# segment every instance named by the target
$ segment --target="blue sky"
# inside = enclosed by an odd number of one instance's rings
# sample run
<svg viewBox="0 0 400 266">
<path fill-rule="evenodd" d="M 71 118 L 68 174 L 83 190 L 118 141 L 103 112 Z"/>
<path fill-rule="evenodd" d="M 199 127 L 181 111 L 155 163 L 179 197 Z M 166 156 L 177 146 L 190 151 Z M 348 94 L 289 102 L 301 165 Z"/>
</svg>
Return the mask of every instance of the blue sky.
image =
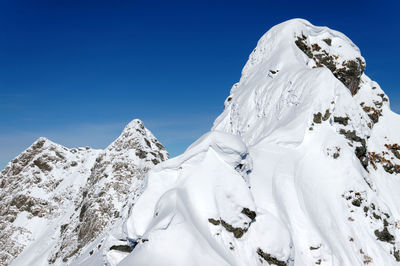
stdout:
<svg viewBox="0 0 400 266">
<path fill-rule="evenodd" d="M 133 1 L 78 1 L 68 0 L 34 1 L 0 0 L 0 168 L 26 148 L 38 137 L 43 136 L 69 147 L 80 146 L 105 147 L 118 136 L 125 125 L 134 118 L 141 118 L 146 125 L 167 148 L 173 156 L 177 155 L 212 126 L 213 121 L 223 109 L 223 103 L 232 85 L 239 80 L 241 70 L 258 39 L 272 26 L 289 19 L 299 17 L 304 18 L 316 25 L 323 25 L 343 32 L 357 44 L 367 61 L 366 74 L 376 80 L 390 97 L 393 111 L 400 112 L 400 96 L 398 76 L 400 59 L 399 50 L 400 39 L 399 30 L 400 26 L 397 1 L 328 1 L 295 1 Z"/>
</svg>

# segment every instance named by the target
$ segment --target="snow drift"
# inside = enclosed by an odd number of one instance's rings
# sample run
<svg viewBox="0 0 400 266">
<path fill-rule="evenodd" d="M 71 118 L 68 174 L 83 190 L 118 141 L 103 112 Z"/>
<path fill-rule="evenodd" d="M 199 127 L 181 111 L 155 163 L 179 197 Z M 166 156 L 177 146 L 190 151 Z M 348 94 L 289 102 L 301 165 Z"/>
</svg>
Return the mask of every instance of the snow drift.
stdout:
<svg viewBox="0 0 400 266">
<path fill-rule="evenodd" d="M 131 252 L 110 263 L 122 265 L 367 265 L 396 265 L 400 260 L 399 226 L 400 210 L 400 149 L 399 142 L 400 118 L 390 110 L 388 99 L 377 83 L 369 79 L 364 73 L 366 64 L 357 47 L 343 34 L 325 27 L 317 27 L 304 20 L 294 19 L 275 26 L 261 38 L 245 66 L 240 81 L 234 85 L 225 103 L 225 111 L 216 119 L 212 130 L 188 148 L 184 154 L 156 166 L 147 174 L 145 191 L 133 207 L 124 227 L 126 237 L 133 243 Z"/>
</svg>

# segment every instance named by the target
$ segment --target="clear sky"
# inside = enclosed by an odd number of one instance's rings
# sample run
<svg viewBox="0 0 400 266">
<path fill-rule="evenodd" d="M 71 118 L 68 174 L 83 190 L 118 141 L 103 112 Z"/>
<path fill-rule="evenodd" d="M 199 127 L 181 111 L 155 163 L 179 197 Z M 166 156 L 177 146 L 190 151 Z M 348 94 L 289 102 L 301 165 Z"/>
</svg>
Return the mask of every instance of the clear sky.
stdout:
<svg viewBox="0 0 400 266">
<path fill-rule="evenodd" d="M 162 143 L 173 156 L 180 154 L 195 140 L 210 129 L 214 120 L 223 109 L 223 103 L 232 85 L 239 80 L 242 67 L 261 36 L 271 27 L 288 19 L 300 17 L 308 20 L 315 25 L 327 26 L 345 33 L 358 45 L 367 62 L 366 74 L 378 82 L 389 96 L 393 110 L 400 112 L 399 69 L 400 26 L 398 1 L 287 1 L 283 0 L 265 1 L 135 1 L 33 0 L 29 1 L 9 0 L 0 0 L 0 168 L 26 148 L 38 137 L 43 136 L 68 147 L 81 146 L 104 148 L 119 135 L 125 124 L 135 118 L 140 118 Z"/>
</svg>

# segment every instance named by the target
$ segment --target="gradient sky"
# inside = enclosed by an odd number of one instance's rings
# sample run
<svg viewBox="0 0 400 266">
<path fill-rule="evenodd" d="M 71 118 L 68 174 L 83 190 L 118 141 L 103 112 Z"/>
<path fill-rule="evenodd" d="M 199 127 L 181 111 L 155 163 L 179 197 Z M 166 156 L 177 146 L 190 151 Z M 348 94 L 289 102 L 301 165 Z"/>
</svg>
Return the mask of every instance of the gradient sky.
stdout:
<svg viewBox="0 0 400 266">
<path fill-rule="evenodd" d="M 141 1 L 79 1 L 67 0 L 35 1 L 0 0 L 0 168 L 26 148 L 38 137 L 43 136 L 68 147 L 81 146 L 104 148 L 119 135 L 125 125 L 134 118 L 141 118 L 145 124 L 166 147 L 173 157 L 180 154 L 195 140 L 210 129 L 214 120 L 223 110 L 223 103 L 232 85 L 239 80 L 242 67 L 261 36 L 272 26 L 292 18 L 305 18 L 315 25 L 327 26 L 345 33 L 360 49 L 367 62 L 366 74 L 378 82 L 389 96 L 393 110 L 400 112 L 399 69 L 400 24 L 397 1 L 328 1 L 295 1 Z"/>
</svg>

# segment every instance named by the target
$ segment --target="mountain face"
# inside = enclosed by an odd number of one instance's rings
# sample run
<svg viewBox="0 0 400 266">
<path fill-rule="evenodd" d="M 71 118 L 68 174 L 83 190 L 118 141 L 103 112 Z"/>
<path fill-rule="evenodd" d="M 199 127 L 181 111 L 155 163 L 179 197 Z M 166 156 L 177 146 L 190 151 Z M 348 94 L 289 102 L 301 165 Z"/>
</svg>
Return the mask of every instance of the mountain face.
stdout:
<svg viewBox="0 0 400 266">
<path fill-rule="evenodd" d="M 86 251 L 90 245 L 96 244 L 96 250 L 102 250 L 101 246 L 112 242 L 119 232 L 120 224 L 127 217 L 130 206 L 142 192 L 144 181 L 143 176 L 153 166 L 167 159 L 169 155 L 164 148 L 140 120 L 133 120 L 125 128 L 120 136 L 104 150 L 95 150 L 88 148 L 69 149 L 44 138 L 39 139 L 6 166 L 0 176 L 0 200 L 2 204 L 0 218 L 0 264 L 29 265 L 68 264 Z"/>
<path fill-rule="evenodd" d="M 366 63 L 358 48 L 343 34 L 325 27 L 317 27 L 304 20 L 296 19 L 279 24 L 268 31 L 258 42 L 243 70 L 241 80 L 232 87 L 230 95 L 225 102 L 225 111 L 216 119 L 212 130 L 189 147 L 182 155 L 157 165 L 147 173 L 145 191 L 135 203 L 123 227 L 124 237 L 132 243 L 125 255 L 110 257 L 109 264 L 128 265 L 374 265 L 397 265 L 400 261 L 400 144 L 400 117 L 390 110 L 389 100 L 378 84 L 365 76 Z M 102 255 L 96 251 L 92 258 Z"/>
<path fill-rule="evenodd" d="M 400 117 L 390 110 L 389 100 L 378 84 L 365 75 L 366 63 L 359 50 L 345 35 L 325 27 L 317 27 L 304 20 L 294 19 L 273 27 L 259 41 L 244 67 L 240 81 L 232 87 L 223 112 L 216 120 L 211 130 L 190 146 L 182 155 L 166 161 L 168 154 L 163 147 L 139 120 L 134 120 L 125 128 L 120 137 L 104 150 L 93 150 L 89 148 L 69 149 L 42 138 L 7 165 L 0 175 L 0 247 L 0 265 L 33 265 L 279 265 L 398 265 L 400 261 L 400 149 Z"/>
</svg>

